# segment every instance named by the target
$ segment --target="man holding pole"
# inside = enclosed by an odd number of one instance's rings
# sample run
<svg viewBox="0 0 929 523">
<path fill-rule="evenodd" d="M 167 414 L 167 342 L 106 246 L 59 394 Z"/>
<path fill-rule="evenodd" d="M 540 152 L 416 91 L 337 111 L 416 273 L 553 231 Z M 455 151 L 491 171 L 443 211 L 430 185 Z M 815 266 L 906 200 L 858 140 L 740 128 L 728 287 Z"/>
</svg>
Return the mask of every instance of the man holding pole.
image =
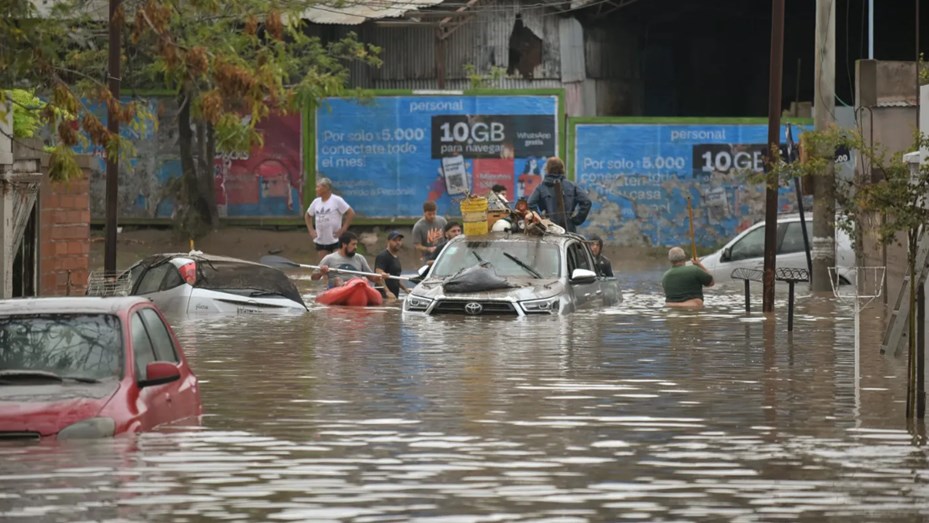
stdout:
<svg viewBox="0 0 929 523">
<path fill-rule="evenodd" d="M 373 273 L 365 257 L 356 252 L 358 241 L 357 236 L 351 232 L 344 232 L 339 237 L 339 246 L 338 250 L 325 256 L 320 262 L 319 269 L 311 274 L 311 280 L 320 280 L 324 275 L 328 277 L 328 288 L 338 287 L 343 283 L 336 270 L 346 270 Z M 384 279 L 382 274 L 372 274 L 368 279 L 377 284 L 381 284 Z M 335 269 L 330 272 L 330 268 Z"/>
<path fill-rule="evenodd" d="M 576 227 L 584 223 L 591 208 L 592 203 L 585 191 L 566 179 L 565 174 L 565 167 L 563 161 L 555 156 L 546 161 L 546 174 L 542 184 L 537 187 L 528 199 L 528 205 L 530 209 L 539 211 L 542 215 L 569 232 L 576 232 Z"/>
<path fill-rule="evenodd" d="M 396 276 L 400 276 L 402 271 L 402 267 L 399 256 L 400 250 L 402 246 L 404 235 L 398 231 L 395 230 L 388 233 L 387 242 L 387 247 L 375 259 L 375 271 L 385 277 L 391 275 Z M 401 287 L 405 292 L 409 292 L 405 285 L 398 279 L 390 278 L 385 283 L 388 292 L 382 291 L 386 298 L 388 297 L 399 298 Z"/>
<path fill-rule="evenodd" d="M 666 298 L 666 306 L 678 308 L 691 308 L 698 309 L 703 307 L 703 287 L 711 287 L 715 284 L 712 276 L 695 256 L 692 260 L 692 265 L 686 265 L 687 255 L 681 247 L 674 247 L 669 250 L 668 259 L 672 266 L 662 277 L 662 284 Z"/>
</svg>

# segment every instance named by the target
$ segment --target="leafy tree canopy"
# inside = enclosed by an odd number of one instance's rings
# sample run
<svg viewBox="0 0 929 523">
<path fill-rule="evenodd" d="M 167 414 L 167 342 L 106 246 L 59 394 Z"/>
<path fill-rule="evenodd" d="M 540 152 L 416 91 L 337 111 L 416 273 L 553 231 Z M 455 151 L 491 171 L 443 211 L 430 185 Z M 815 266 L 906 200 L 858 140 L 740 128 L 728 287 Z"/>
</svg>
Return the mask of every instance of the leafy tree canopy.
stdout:
<svg viewBox="0 0 929 523">
<path fill-rule="evenodd" d="M 288 0 L 124 0 L 111 23 L 120 24 L 123 89 L 162 89 L 177 94 L 182 104 L 189 104 L 193 121 L 210 125 L 218 152 L 244 151 L 263 144 L 256 125 L 273 111 L 292 112 L 323 97 L 343 94 L 352 60 L 379 66 L 378 48 L 359 42 L 353 34 L 327 43 L 311 34 L 311 28 L 300 16 L 311 2 Z M 0 87 L 27 89 L 44 102 L 31 110 L 49 130 L 52 176 L 61 180 L 79 172 L 70 150 L 83 136 L 110 155 L 125 153 L 132 148 L 108 131 L 105 124 L 86 104 L 102 105 L 114 110 L 121 124 L 140 126 L 153 119 L 142 102 L 119 103 L 107 87 L 107 2 L 103 0 L 62 0 L 40 11 L 31 0 L 7 0 L 0 4 Z"/>
</svg>

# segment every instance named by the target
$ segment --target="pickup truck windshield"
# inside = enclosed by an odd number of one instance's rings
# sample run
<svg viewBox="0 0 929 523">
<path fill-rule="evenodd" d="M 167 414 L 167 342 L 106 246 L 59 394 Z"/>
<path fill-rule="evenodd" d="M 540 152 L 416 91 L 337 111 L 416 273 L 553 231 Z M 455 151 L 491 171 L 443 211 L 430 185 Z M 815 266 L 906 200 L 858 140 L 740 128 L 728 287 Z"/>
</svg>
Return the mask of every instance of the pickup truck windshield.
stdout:
<svg viewBox="0 0 929 523">
<path fill-rule="evenodd" d="M 477 264 L 479 260 L 490 263 L 500 277 L 533 277 L 530 271 L 514 261 L 514 257 L 534 270 L 541 279 L 554 279 L 560 276 L 561 256 L 558 245 L 537 241 L 465 241 L 448 245 L 442 252 L 436 261 L 431 275 L 438 277 L 452 276 L 461 270 Z"/>
</svg>

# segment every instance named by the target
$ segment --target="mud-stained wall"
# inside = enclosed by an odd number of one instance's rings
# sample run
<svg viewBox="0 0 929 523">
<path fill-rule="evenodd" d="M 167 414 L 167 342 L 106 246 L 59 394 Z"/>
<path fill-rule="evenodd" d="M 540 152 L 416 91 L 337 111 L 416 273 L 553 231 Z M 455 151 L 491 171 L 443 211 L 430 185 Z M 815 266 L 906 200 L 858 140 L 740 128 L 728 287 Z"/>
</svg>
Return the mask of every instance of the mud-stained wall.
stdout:
<svg viewBox="0 0 929 523">
<path fill-rule="evenodd" d="M 272 115 L 259 125 L 266 145 L 244 154 L 219 154 L 214 160 L 214 177 L 216 196 L 221 216 L 250 217 L 300 216 L 302 210 L 303 172 L 301 119 L 299 115 Z M 178 142 L 177 105 L 173 98 L 152 98 L 147 103 L 156 120 L 136 128 L 124 126 L 122 133 L 134 146 L 129 161 L 121 161 L 118 194 L 119 218 L 171 218 L 175 211 L 175 202 L 170 189 L 171 182 L 182 174 Z M 93 219 L 103 219 L 105 214 L 105 160 L 98 150 L 84 150 L 93 155 L 90 180 L 91 212 Z"/>
<path fill-rule="evenodd" d="M 135 149 L 128 162 L 122 161 L 120 166 L 118 196 L 118 213 L 121 218 L 170 218 L 174 211 L 174 203 L 166 191 L 167 182 L 182 173 L 178 154 L 176 114 L 177 106 L 173 99 L 162 98 L 148 100 L 148 109 L 157 119 L 153 122 L 146 122 L 140 130 L 123 126 L 120 133 L 130 141 Z M 89 181 L 91 206 L 90 211 L 93 219 L 105 218 L 106 160 L 98 149 L 83 150 L 93 156 Z M 105 110 L 98 109 L 97 113 L 105 119 Z"/>
</svg>

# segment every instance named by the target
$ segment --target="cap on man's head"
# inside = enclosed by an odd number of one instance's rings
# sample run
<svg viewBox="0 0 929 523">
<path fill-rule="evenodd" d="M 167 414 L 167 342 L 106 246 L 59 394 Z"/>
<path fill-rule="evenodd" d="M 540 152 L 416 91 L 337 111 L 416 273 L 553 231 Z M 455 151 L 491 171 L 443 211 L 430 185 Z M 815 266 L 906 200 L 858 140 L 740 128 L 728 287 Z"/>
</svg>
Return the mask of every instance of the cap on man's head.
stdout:
<svg viewBox="0 0 929 523">
<path fill-rule="evenodd" d="M 603 243 L 603 242 L 602 238 L 598 235 L 594 234 L 589 237 L 588 242 L 598 244 L 602 249 Z"/>
<path fill-rule="evenodd" d="M 389 232 L 387 239 L 390 241 L 399 238 L 403 239 L 404 235 L 403 234 L 396 230 L 394 230 Z"/>
</svg>

